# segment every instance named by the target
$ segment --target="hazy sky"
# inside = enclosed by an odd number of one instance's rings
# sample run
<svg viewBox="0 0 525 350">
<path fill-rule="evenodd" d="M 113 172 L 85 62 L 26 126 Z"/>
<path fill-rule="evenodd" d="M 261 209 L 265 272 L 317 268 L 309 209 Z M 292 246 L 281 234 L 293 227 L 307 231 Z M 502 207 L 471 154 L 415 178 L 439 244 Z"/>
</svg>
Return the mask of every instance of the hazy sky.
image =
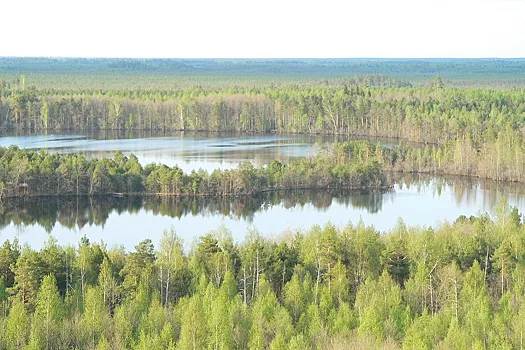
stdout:
<svg viewBox="0 0 525 350">
<path fill-rule="evenodd" d="M 299 0 L 68 0 L 0 0 L 0 56 L 78 56 L 101 57 L 525 57 L 525 0 L 321 0 L 317 1 Z"/>
</svg>

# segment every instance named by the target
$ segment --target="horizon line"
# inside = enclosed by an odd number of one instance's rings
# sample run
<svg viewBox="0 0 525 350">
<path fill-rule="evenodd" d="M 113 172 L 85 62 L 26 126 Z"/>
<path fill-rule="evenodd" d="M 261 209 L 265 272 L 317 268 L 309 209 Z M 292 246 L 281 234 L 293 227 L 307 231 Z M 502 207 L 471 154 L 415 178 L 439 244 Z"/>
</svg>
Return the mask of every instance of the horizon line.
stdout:
<svg viewBox="0 0 525 350">
<path fill-rule="evenodd" d="M 506 57 L 498 56 L 468 57 L 423 57 L 395 56 L 391 57 L 383 56 L 365 56 L 343 57 L 169 57 L 165 56 L 149 57 L 115 56 L 58 56 L 30 55 L 26 56 L 0 55 L 0 59 L 110 59 L 133 60 L 284 60 L 282 61 L 289 60 L 525 60 L 525 56 Z"/>
</svg>

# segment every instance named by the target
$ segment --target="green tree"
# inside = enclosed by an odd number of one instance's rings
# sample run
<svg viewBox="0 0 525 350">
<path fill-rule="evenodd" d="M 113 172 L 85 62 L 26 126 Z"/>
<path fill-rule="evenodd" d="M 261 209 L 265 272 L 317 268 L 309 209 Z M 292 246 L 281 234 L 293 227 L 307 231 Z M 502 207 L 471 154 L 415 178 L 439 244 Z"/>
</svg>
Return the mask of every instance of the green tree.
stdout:
<svg viewBox="0 0 525 350">
<path fill-rule="evenodd" d="M 169 299 L 170 301 L 173 295 L 177 295 L 177 290 L 174 290 L 173 286 L 176 281 L 177 275 L 184 267 L 184 257 L 182 243 L 173 230 L 165 231 L 160 243 L 160 249 L 158 255 L 157 262 L 159 273 L 159 279 L 161 287 L 161 297 L 163 297 L 163 301 L 167 306 Z M 178 293 L 180 296 L 181 292 L 179 289 Z"/>
<path fill-rule="evenodd" d="M 355 304 L 359 314 L 360 321 L 359 332 L 377 337 L 379 339 L 385 339 L 389 338 L 400 339 L 402 338 L 409 320 L 409 316 L 408 311 L 402 302 L 401 289 L 394 282 L 387 273 L 383 273 L 381 277 L 377 280 L 367 280 L 363 286 L 358 291 Z"/>
<path fill-rule="evenodd" d="M 177 346 L 182 349 L 189 349 L 194 350 L 206 348 L 208 334 L 206 330 L 206 317 L 204 313 L 202 302 L 202 297 L 197 294 L 184 301 L 185 302 L 181 322 L 180 338 Z"/>
<path fill-rule="evenodd" d="M 18 298 L 13 301 L 6 323 L 5 335 L 7 342 L 10 348 L 15 349 L 20 349 L 24 347 L 27 343 L 29 337 L 30 323 L 30 318 L 22 301 Z"/>
<path fill-rule="evenodd" d="M 42 281 L 38 295 L 37 303 L 32 323 L 32 338 L 36 340 L 37 348 L 54 349 L 59 347 L 58 337 L 60 328 L 60 324 L 63 316 L 63 310 L 62 303 L 57 286 L 55 277 L 52 275 L 47 275 Z"/>
<path fill-rule="evenodd" d="M 104 303 L 102 292 L 99 287 L 89 287 L 86 291 L 85 303 L 81 321 L 86 338 L 87 344 L 91 344 L 91 348 L 95 348 L 95 347 L 108 329 L 110 322 L 109 314 Z"/>
<path fill-rule="evenodd" d="M 112 265 L 108 257 L 104 257 L 104 259 L 100 267 L 100 270 L 98 278 L 98 284 L 102 290 L 103 301 L 107 308 L 111 311 L 116 305 L 118 297 L 119 297 L 118 284 L 115 278 Z"/>
<path fill-rule="evenodd" d="M 135 247 L 135 251 L 130 254 L 121 272 L 121 274 L 124 278 L 122 286 L 127 293 L 131 295 L 136 291 L 142 281 L 148 285 L 151 283 L 151 278 L 153 277 L 154 265 L 156 258 L 152 241 L 148 239 L 142 241 Z"/>
<path fill-rule="evenodd" d="M 106 194 L 111 192 L 112 186 L 112 180 L 109 172 L 108 165 L 106 159 L 101 161 L 97 162 L 91 176 L 90 187 L 89 194 Z"/>
<path fill-rule="evenodd" d="M 3 280 L 7 288 L 12 287 L 14 283 L 15 274 L 12 268 L 16 263 L 20 253 L 17 241 L 11 243 L 10 241 L 6 240 L 0 248 L 0 276 Z"/>
<path fill-rule="evenodd" d="M 22 250 L 20 257 L 18 258 L 14 267 L 14 289 L 23 303 L 33 305 L 36 303 L 36 299 L 40 282 L 43 276 L 44 271 L 43 270 L 44 265 L 39 254 L 33 250 L 27 247 Z"/>
</svg>

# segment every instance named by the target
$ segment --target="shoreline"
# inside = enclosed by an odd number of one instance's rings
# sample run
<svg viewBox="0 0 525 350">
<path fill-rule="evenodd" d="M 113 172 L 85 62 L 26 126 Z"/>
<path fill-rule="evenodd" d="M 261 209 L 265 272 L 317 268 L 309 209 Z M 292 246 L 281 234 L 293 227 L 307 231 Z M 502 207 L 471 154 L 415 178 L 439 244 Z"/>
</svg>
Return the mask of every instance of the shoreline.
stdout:
<svg viewBox="0 0 525 350">
<path fill-rule="evenodd" d="M 390 184 L 384 186 L 362 187 L 301 187 L 265 189 L 248 193 L 233 193 L 223 194 L 201 193 L 192 194 L 188 193 L 169 193 L 129 192 L 120 193 L 116 192 L 100 193 L 95 193 L 91 194 L 87 193 L 70 194 L 66 193 L 62 194 L 36 194 L 14 195 L 5 195 L 2 200 L 11 199 L 65 198 L 101 198 L 144 197 L 175 198 L 206 198 L 221 199 L 250 197 L 268 193 L 302 191 L 337 191 L 337 190 L 360 193 L 361 192 L 371 193 L 380 192 L 386 192 L 394 189 L 394 184 Z"/>
</svg>

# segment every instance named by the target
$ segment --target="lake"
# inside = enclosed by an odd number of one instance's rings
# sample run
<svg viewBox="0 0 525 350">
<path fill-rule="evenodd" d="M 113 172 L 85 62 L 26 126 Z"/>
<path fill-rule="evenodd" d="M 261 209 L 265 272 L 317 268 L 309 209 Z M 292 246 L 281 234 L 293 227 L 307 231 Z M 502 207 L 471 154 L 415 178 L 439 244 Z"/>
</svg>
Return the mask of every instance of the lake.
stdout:
<svg viewBox="0 0 525 350">
<path fill-rule="evenodd" d="M 54 134 L 32 136 L 20 135 L 13 135 L 0 137 L 0 147 L 7 147 L 13 144 L 24 149 L 46 149 L 50 152 L 70 153 L 79 152 L 84 154 L 88 157 L 111 157 L 117 150 L 126 155 L 134 153 L 143 165 L 150 163 L 161 163 L 171 166 L 176 165 L 186 172 L 201 169 L 210 171 L 216 169 L 225 169 L 237 167 L 240 162 L 251 161 L 255 164 L 263 164 L 275 159 L 286 161 L 294 158 L 311 156 L 321 148 L 335 141 L 345 139 L 332 136 L 284 135 L 243 135 L 212 133 L 186 132 L 172 133 L 164 135 L 157 133 L 128 133 L 100 132 L 87 135 L 67 134 L 58 135 Z"/>
<path fill-rule="evenodd" d="M 433 226 L 452 221 L 461 215 L 495 214 L 496 207 L 503 199 L 525 213 L 525 186 L 472 179 L 419 176 L 395 177 L 396 184 L 393 190 L 383 193 L 335 193 L 311 191 L 280 192 L 245 198 L 223 199 L 200 198 L 188 199 L 140 197 L 110 198 L 46 198 L 6 201 L 0 208 L 0 241 L 17 238 L 22 242 L 38 248 L 52 235 L 62 244 L 76 244 L 83 235 L 94 241 L 104 241 L 109 247 L 121 245 L 129 249 L 147 237 L 157 243 L 165 230 L 174 228 L 188 246 L 201 235 L 219 228 L 229 230 L 235 240 L 241 241 L 251 229 L 268 236 L 277 237 L 295 231 L 329 223 L 340 227 L 361 222 L 383 231 L 393 229 L 401 218 L 408 225 Z M 127 153 L 135 153 L 143 163 L 160 162 L 172 165 L 176 164 L 185 170 L 203 168 L 207 170 L 237 166 L 239 162 L 250 160 L 261 163 L 274 159 L 286 160 L 311 155 L 335 139 L 328 137 L 265 135 L 243 136 L 193 133 L 166 136 L 136 135 L 125 137 L 58 135 L 0 137 L 0 146 L 15 144 L 23 148 L 37 149 L 45 148 L 53 152 L 82 152 L 91 157 L 107 156 L 118 150 Z"/>
</svg>

